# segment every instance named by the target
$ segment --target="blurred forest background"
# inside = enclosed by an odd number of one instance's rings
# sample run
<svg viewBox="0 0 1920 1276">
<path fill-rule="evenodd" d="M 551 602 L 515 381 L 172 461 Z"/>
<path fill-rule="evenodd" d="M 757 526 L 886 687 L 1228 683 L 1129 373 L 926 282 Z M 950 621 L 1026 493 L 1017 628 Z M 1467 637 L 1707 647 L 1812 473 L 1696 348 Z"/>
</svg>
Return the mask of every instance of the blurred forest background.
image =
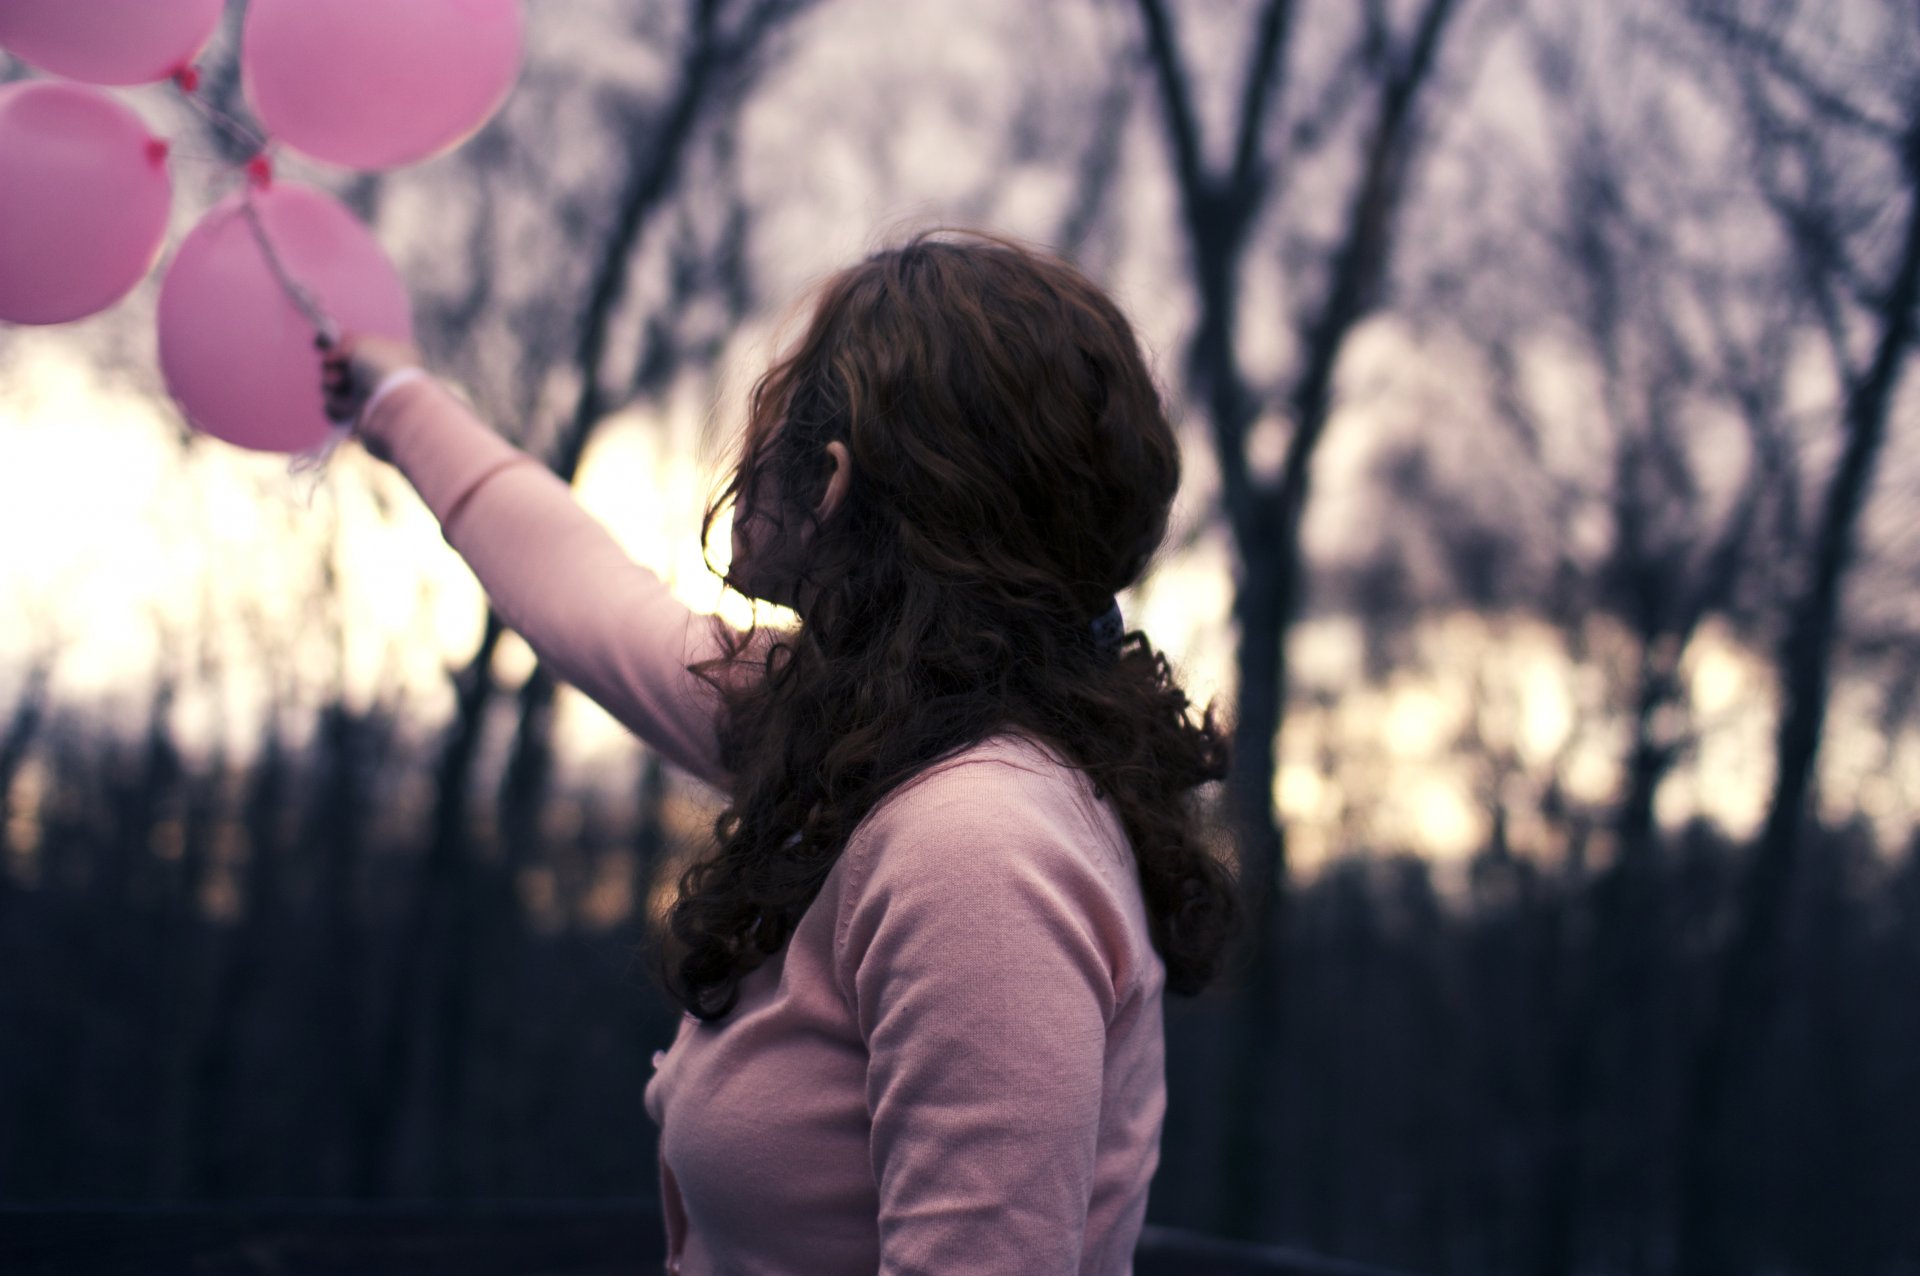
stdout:
<svg viewBox="0 0 1920 1276">
<path fill-rule="evenodd" d="M 533 0 L 524 78 L 496 121 L 451 156 L 379 178 L 280 165 L 337 193 L 374 225 L 413 290 L 423 348 L 507 436 L 550 462 L 643 560 L 707 605 L 696 514 L 740 397 L 804 286 L 907 227 L 981 224 L 1055 246 L 1113 289 L 1143 330 L 1189 447 L 1175 539 L 1124 608 L 1236 722 L 1236 771 L 1219 796 L 1257 921 L 1251 953 L 1226 987 L 1168 1008 L 1170 1110 L 1149 1220 L 1433 1273 L 1916 1272 L 1920 1253 L 1920 387 L 1911 373 L 1920 282 L 1920 10 L 1909 0 L 589 0 Z M 336 458 L 308 504 L 278 461 L 191 436 L 165 399 L 152 354 L 153 279 L 106 316 L 0 339 L 0 939 L 0 1198 L 10 1202 L 651 1196 L 656 1152 L 639 1093 L 677 1018 L 635 955 L 663 870 L 702 846 L 716 803 L 555 683 L 497 618 L 398 476 L 352 450 Z M 178 230 L 237 180 L 231 143 L 158 87 L 124 96 L 175 140 Z M 214 96 L 238 114 L 236 5 L 201 65 Z"/>
</svg>

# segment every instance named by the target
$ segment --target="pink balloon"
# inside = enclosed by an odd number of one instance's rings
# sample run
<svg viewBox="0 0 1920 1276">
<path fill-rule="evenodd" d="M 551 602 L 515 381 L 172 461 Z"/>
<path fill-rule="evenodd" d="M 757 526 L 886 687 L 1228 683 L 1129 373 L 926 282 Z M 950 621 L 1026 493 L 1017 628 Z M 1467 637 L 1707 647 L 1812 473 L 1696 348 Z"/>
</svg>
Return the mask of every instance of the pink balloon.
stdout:
<svg viewBox="0 0 1920 1276">
<path fill-rule="evenodd" d="M 243 447 L 272 452 L 304 451 L 324 441 L 332 424 L 325 415 L 315 328 L 281 284 L 245 213 L 242 194 L 234 194 L 208 211 L 181 243 L 163 278 L 158 304 L 159 360 L 167 387 L 195 429 Z M 259 219 L 283 269 L 342 329 L 412 340 L 411 312 L 404 284 L 368 229 L 335 199 L 310 187 L 283 183 L 252 192 Z"/>
<path fill-rule="evenodd" d="M 55 81 L 23 81 L 0 87 L 0 321 L 48 325 L 80 318 L 113 305 L 145 276 L 158 256 L 167 226 L 171 192 L 164 143 L 153 137 L 134 113 L 97 89 Z"/>
<path fill-rule="evenodd" d="M 242 51 L 243 84 L 248 98 L 267 130 L 289 145 L 317 159 L 359 169 L 383 169 L 411 163 L 451 149 L 485 124 L 502 103 L 518 75 L 522 51 L 522 14 L 515 0 L 252 0 L 245 22 Z"/>
<path fill-rule="evenodd" d="M 0 0 L 0 45 L 27 62 L 59 75 L 95 84 L 126 85 L 162 80 L 200 53 L 220 20 L 224 0 Z"/>
</svg>

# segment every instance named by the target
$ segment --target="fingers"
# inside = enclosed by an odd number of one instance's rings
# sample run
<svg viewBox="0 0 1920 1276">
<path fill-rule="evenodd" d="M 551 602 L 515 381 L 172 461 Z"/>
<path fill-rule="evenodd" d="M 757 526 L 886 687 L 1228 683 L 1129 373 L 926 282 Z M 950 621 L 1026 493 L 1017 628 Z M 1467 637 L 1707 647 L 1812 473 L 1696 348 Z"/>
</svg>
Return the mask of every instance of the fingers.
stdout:
<svg viewBox="0 0 1920 1276">
<path fill-rule="evenodd" d="M 325 332 L 316 337 L 315 346 L 322 351 L 321 368 L 321 383 L 324 412 L 331 421 L 343 424 L 354 420 L 364 399 L 364 389 L 356 385 L 355 369 L 352 362 L 355 343 L 355 334 L 343 333 L 331 341 Z"/>
<path fill-rule="evenodd" d="M 323 356 L 321 367 L 322 388 L 343 390 L 350 386 L 354 379 L 354 370 L 348 358 L 343 353 L 333 352 Z"/>
<path fill-rule="evenodd" d="M 420 354 L 410 343 L 376 335 L 370 336 L 344 332 L 330 339 L 324 333 L 316 338 L 316 346 L 321 352 L 321 386 L 328 416 L 338 422 L 349 422 L 355 419 L 369 396 L 386 375 L 402 367 L 420 365 Z"/>
<path fill-rule="evenodd" d="M 338 384 L 343 386 L 351 380 L 353 372 L 352 361 L 352 340 L 350 336 L 330 343 L 323 333 L 316 341 L 316 346 L 322 350 L 321 363 L 323 385 L 328 387 Z"/>
<path fill-rule="evenodd" d="M 357 416 L 364 396 L 354 393 L 347 383 L 323 384 L 323 409 L 329 420 L 339 423 L 352 422 Z"/>
</svg>

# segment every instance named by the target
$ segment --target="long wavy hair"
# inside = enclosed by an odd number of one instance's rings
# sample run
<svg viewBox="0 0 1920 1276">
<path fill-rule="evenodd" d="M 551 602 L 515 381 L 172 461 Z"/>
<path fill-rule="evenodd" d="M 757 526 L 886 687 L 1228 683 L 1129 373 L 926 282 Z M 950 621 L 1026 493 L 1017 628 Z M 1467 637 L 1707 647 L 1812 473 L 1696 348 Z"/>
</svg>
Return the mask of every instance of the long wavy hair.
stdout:
<svg viewBox="0 0 1920 1276">
<path fill-rule="evenodd" d="M 1172 992 L 1195 994 L 1215 976 L 1239 918 L 1233 874 L 1201 839 L 1198 787 L 1226 776 L 1227 742 L 1210 705 L 1197 721 L 1164 656 L 1135 630 L 1115 650 L 1096 641 L 1090 626 L 1142 572 L 1164 538 L 1181 465 L 1176 439 L 1130 324 L 1110 299 L 1066 262 L 1002 237 L 938 230 L 873 255 L 824 282 L 802 334 L 753 386 L 737 463 L 704 514 L 703 538 L 729 506 L 792 534 L 806 527 L 798 594 L 808 600 L 796 629 L 729 634 L 724 655 L 692 670 L 721 694 L 721 756 L 736 780 L 710 849 L 683 869 L 660 943 L 661 972 L 671 995 L 699 1019 L 722 1019 L 736 1004 L 740 980 L 786 943 L 858 824 L 890 791 L 941 758 L 998 733 L 1020 734 L 1046 746 L 1086 775 L 1119 816 L 1136 857 L 1152 935 Z M 843 500 L 823 520 L 813 516 L 832 468 L 826 444 L 845 445 L 852 470 Z"/>
</svg>

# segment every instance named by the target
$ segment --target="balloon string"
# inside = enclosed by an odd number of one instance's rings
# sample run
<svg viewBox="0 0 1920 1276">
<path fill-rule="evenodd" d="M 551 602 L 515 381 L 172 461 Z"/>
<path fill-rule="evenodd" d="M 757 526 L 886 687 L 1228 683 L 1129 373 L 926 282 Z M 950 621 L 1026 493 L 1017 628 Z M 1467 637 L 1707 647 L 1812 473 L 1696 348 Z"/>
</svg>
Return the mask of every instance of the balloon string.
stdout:
<svg viewBox="0 0 1920 1276">
<path fill-rule="evenodd" d="M 173 80 L 187 102 L 217 126 L 224 129 L 247 149 L 248 155 L 242 165 L 248 172 L 249 182 L 244 195 L 243 211 L 262 251 L 282 288 L 319 333 L 331 343 L 338 331 L 307 289 L 296 282 L 275 249 L 254 203 L 254 189 L 270 180 L 271 168 L 266 158 L 267 140 L 207 101 L 198 90 L 199 78 L 197 67 L 185 64 L 174 73 Z"/>
<path fill-rule="evenodd" d="M 212 124 L 225 132 L 247 150 L 249 156 L 262 152 L 268 145 L 267 139 L 232 116 L 214 106 L 198 90 L 197 68 L 185 67 L 174 75 L 174 82 L 189 105 L 200 113 Z"/>
<path fill-rule="evenodd" d="M 243 194 L 242 211 L 265 258 L 282 289 L 316 331 L 323 348 L 330 348 L 339 340 L 340 328 L 310 291 L 295 279 L 276 250 L 255 202 L 255 189 L 250 185 Z M 313 480 L 306 493 L 306 505 L 311 508 L 313 496 L 328 462 L 348 431 L 337 426 L 319 446 L 295 455 L 288 466 L 288 475 L 297 477 L 311 473 Z"/>
<path fill-rule="evenodd" d="M 310 291 L 295 280 L 274 246 L 258 210 L 253 189 L 249 187 L 243 196 L 242 211 L 271 270 L 284 291 L 329 347 L 339 338 L 339 328 Z"/>
<path fill-rule="evenodd" d="M 256 191 L 270 180 L 271 169 L 266 154 L 269 140 L 214 106 L 199 93 L 199 75 L 196 67 L 184 64 L 172 77 L 185 100 L 211 123 L 239 142 L 249 156 L 240 166 L 247 170 L 249 179 L 243 193 L 242 212 L 263 255 L 282 290 L 313 327 L 324 349 L 339 340 L 340 328 L 310 290 L 296 280 L 277 250 L 256 204 Z M 292 455 L 287 470 L 291 478 L 311 477 L 303 499 L 309 509 L 332 455 L 351 432 L 350 424 L 336 425 L 318 446 Z"/>
</svg>

